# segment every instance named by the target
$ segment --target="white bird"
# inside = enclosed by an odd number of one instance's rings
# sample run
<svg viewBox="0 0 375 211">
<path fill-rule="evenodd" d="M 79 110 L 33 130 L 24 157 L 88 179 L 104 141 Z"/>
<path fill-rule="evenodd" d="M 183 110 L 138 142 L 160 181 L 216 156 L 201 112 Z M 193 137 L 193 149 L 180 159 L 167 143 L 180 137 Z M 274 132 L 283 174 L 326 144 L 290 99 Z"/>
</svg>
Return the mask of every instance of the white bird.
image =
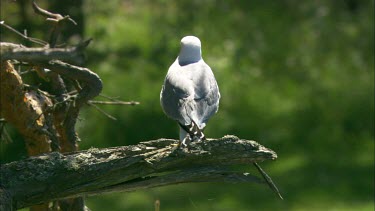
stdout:
<svg viewBox="0 0 375 211">
<path fill-rule="evenodd" d="M 181 39 L 181 50 L 176 60 L 170 67 L 166 76 L 160 95 L 161 106 L 167 116 L 177 121 L 180 127 L 180 134 L 179 138 L 184 147 L 191 141 L 196 139 L 204 141 L 205 137 L 202 131 L 209 119 L 218 111 L 220 96 L 218 85 L 211 69 L 204 61 L 201 54 L 201 42 L 196 36 L 187 36 Z"/>
</svg>

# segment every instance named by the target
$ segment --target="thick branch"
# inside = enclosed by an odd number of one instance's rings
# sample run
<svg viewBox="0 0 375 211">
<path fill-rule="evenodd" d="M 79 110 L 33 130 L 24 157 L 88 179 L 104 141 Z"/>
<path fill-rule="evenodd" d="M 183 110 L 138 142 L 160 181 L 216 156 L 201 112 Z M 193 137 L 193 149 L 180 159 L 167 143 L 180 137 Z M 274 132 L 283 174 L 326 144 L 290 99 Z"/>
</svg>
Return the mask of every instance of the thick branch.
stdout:
<svg viewBox="0 0 375 211">
<path fill-rule="evenodd" d="M 248 164 L 268 160 L 273 160 L 277 158 L 276 153 L 262 146 L 255 141 L 241 140 L 234 136 L 226 136 L 220 139 L 208 140 L 204 143 L 192 143 L 189 148 L 181 149 L 176 146 L 179 141 L 168 139 L 162 139 L 141 143 L 137 145 L 102 149 L 93 149 L 65 154 L 60 154 L 56 152 L 11 163 L 1 166 L 1 180 L 0 184 L 12 197 L 14 207 L 18 209 L 39 203 L 59 199 L 117 191 L 133 191 L 141 189 L 180 183 L 216 181 L 233 182 L 261 182 L 258 178 L 247 174 L 232 172 L 225 170 L 227 165 Z"/>
<path fill-rule="evenodd" d="M 36 63 L 39 65 L 46 68 L 50 69 L 55 72 L 65 77 L 75 80 L 79 81 L 85 84 L 79 92 L 75 102 L 77 107 L 79 107 L 85 103 L 92 98 L 97 96 L 101 92 L 103 85 L 101 80 L 98 75 L 87 68 L 85 68 L 73 65 L 57 60 L 52 60 L 47 63 Z"/>
<path fill-rule="evenodd" d="M 1 61 L 8 60 L 12 60 L 12 59 L 20 61 L 29 62 L 46 62 L 52 60 L 60 60 L 77 64 L 83 64 L 85 57 L 83 53 L 84 48 L 88 45 L 89 41 L 87 41 L 75 47 L 63 48 L 28 48 L 24 46 L 11 43 L 3 42 L 0 43 L 1 53 Z"/>
</svg>

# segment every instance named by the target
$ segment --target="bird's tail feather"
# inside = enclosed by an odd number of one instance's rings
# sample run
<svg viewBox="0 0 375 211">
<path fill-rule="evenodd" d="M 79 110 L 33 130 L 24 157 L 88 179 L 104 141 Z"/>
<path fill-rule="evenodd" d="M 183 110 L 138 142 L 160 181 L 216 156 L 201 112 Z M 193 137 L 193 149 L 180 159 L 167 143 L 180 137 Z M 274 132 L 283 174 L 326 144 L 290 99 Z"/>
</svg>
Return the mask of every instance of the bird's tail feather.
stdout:
<svg viewBox="0 0 375 211">
<path fill-rule="evenodd" d="M 188 133 L 192 141 L 193 140 L 195 139 L 193 138 L 197 138 L 203 141 L 207 140 L 206 139 L 204 133 L 202 131 L 193 120 L 192 120 L 190 124 L 189 125 L 185 125 L 180 123 L 179 124 L 182 129 Z"/>
</svg>

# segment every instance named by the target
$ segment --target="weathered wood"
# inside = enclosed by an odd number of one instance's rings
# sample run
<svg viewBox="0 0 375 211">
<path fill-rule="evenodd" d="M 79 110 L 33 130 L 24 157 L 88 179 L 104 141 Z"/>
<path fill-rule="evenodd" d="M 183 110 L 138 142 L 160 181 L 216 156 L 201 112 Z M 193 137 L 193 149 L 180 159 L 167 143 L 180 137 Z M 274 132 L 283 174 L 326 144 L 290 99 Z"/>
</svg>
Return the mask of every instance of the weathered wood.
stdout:
<svg viewBox="0 0 375 211">
<path fill-rule="evenodd" d="M 11 211 L 13 210 L 12 199 L 8 191 L 7 191 L 0 186 L 0 211 Z"/>
<path fill-rule="evenodd" d="M 32 156 L 51 151 L 50 142 L 56 142 L 57 138 L 53 129 L 52 125 L 51 115 L 45 112 L 52 104 L 51 99 L 46 96 L 32 90 L 28 91 L 24 90 L 23 81 L 21 77 L 10 62 L 4 61 L 0 63 L 0 115 L 6 119 L 10 123 L 17 128 L 24 138 L 28 154 Z"/>
<path fill-rule="evenodd" d="M 74 98 L 74 101 L 67 107 L 66 114 L 63 119 L 63 122 L 58 122 L 62 125 L 56 126 L 56 127 L 60 134 L 62 140 L 60 144 L 63 151 L 73 151 L 77 150 L 79 138 L 75 130 L 76 123 L 79 113 L 81 107 L 89 100 L 99 95 L 103 87 L 102 81 L 98 75 L 87 68 L 85 68 L 73 65 L 57 60 L 52 60 L 47 63 L 38 63 L 39 66 L 47 68 L 67 78 L 81 82 L 83 86 L 78 89 L 80 89 L 78 93 Z"/>
<path fill-rule="evenodd" d="M 58 199 L 99 194 L 104 192 L 129 191 L 181 183 L 218 181 L 229 182 L 262 182 L 259 178 L 248 174 L 228 171 L 225 166 L 241 164 L 249 164 L 266 160 L 273 160 L 277 158 L 277 154 L 254 141 L 240 139 L 234 136 L 226 136 L 219 139 L 210 139 L 203 143 L 193 143 L 187 148 L 182 149 L 177 147 L 178 140 L 165 139 L 143 142 L 137 145 L 100 149 L 93 148 L 88 150 L 63 154 L 55 152 L 1 165 L 1 175 L 0 186 L 10 194 L 12 199 L 14 208 L 21 208 L 40 203 Z"/>
<path fill-rule="evenodd" d="M 10 60 L 15 60 L 27 62 L 47 62 L 51 60 L 60 60 L 77 64 L 83 64 L 85 57 L 83 51 L 89 42 L 87 41 L 75 47 L 61 48 L 31 48 L 23 46 L 23 45 L 4 42 L 0 42 L 1 61 Z"/>
</svg>

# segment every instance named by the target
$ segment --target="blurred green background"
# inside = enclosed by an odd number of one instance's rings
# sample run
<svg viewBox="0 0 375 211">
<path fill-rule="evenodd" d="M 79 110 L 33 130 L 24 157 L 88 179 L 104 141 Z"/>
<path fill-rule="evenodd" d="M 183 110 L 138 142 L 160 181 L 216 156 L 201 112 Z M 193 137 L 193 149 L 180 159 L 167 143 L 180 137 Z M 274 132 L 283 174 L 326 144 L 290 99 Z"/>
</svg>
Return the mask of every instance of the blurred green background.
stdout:
<svg viewBox="0 0 375 211">
<path fill-rule="evenodd" d="M 129 193 L 120 193 L 89 197 L 86 201 L 91 210 L 153 210 L 155 200 L 160 200 L 162 210 L 357 210 L 374 210 L 374 1 L 364 0 L 299 1 L 295 0 L 272 1 L 196 0 L 169 1 L 165 0 L 129 0 L 118 1 L 69 0 L 65 1 L 36 1 L 43 7 L 55 12 L 70 16 L 78 22 L 78 26 L 66 25 L 61 40 L 73 44 L 90 37 L 95 39 L 87 50 L 87 67 L 99 74 L 104 82 L 103 94 L 125 100 L 140 101 L 140 106 L 100 106 L 119 120 L 113 121 L 89 107 L 83 109 L 78 127 L 82 149 L 126 145 L 163 137 L 178 138 L 178 125 L 163 114 L 159 102 L 159 93 L 167 70 L 178 54 L 180 39 L 186 35 L 195 35 L 201 38 L 203 57 L 213 70 L 219 85 L 222 97 L 219 112 L 208 124 L 206 131 L 207 137 L 221 137 L 227 134 L 233 134 L 245 139 L 253 139 L 276 151 L 279 157 L 275 162 L 266 162 L 261 164 L 278 185 L 285 199 L 281 201 L 265 186 L 253 184 L 185 184 Z M 33 14 L 29 1 L 1 0 L 1 20 L 21 31 L 27 29 L 29 36 L 47 39 L 50 26 L 39 16 Z M 22 138 L 8 124 L 7 129 L 14 141 L 10 143 L 1 140 L 1 163 L 26 157 Z M 30 44 L 1 27 L 1 40 Z M 257 174 L 253 165 L 237 167 L 241 171 Z"/>
</svg>

